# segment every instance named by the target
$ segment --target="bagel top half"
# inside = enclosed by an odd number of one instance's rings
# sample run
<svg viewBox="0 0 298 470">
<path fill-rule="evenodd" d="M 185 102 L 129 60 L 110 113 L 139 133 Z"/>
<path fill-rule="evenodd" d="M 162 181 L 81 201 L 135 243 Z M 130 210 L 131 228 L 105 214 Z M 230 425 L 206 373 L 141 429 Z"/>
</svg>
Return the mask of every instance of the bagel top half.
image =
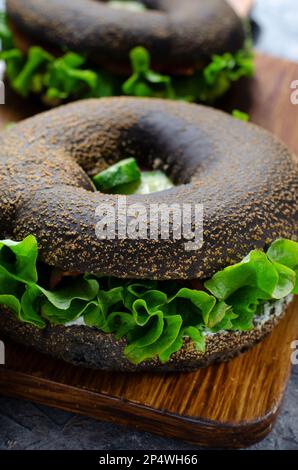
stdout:
<svg viewBox="0 0 298 470">
<path fill-rule="evenodd" d="M 208 278 L 217 271 L 240 260 L 254 248 L 262 248 L 278 238 L 297 239 L 297 172 L 288 149 L 269 133 L 253 125 L 236 120 L 225 113 L 201 106 L 155 99 L 121 98 L 80 101 L 33 117 L 2 133 L 0 139 L 0 237 L 19 240 L 30 234 L 35 235 L 39 244 L 41 260 L 65 271 L 86 272 L 125 278 L 176 279 Z M 204 204 L 204 244 L 200 250 L 185 251 L 185 240 L 138 240 L 128 239 L 100 240 L 95 236 L 96 209 L 101 202 L 115 208 L 120 196 L 104 194 L 96 191 L 89 177 L 128 155 L 134 156 L 142 165 L 158 167 L 165 170 L 176 185 L 173 189 L 147 195 L 127 196 L 127 206 L 140 202 L 148 209 L 151 203 L 177 203 Z"/>
<path fill-rule="evenodd" d="M 209 59 L 214 54 L 237 51 L 243 46 L 245 35 L 241 21 L 231 7 L 223 0 L 145 0 L 141 2 L 148 8 L 144 11 L 136 12 L 111 8 L 105 1 L 85 0 L 13 0 L 7 0 L 7 7 L 9 18 L 13 26 L 30 40 L 38 44 L 42 43 L 51 47 L 62 49 L 68 49 L 85 54 L 95 62 L 101 64 L 111 63 L 127 65 L 130 50 L 136 46 L 143 46 L 149 51 L 155 67 L 166 69 L 194 67 Z"/>
</svg>

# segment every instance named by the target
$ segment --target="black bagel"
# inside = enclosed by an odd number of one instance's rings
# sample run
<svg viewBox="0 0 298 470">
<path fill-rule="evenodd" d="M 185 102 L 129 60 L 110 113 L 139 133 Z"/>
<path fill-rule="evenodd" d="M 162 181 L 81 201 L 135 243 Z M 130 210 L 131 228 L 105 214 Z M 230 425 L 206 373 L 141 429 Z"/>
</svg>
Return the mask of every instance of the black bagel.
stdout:
<svg viewBox="0 0 298 470">
<path fill-rule="evenodd" d="M 140 44 L 149 50 L 155 67 L 165 69 L 179 67 L 193 67 L 210 58 L 215 53 L 220 54 L 228 51 L 233 52 L 241 48 L 246 37 L 240 20 L 230 6 L 223 0 L 144 0 L 143 3 L 149 8 L 143 13 L 112 9 L 102 1 L 84 0 L 25 0 L 6 0 L 9 17 L 18 30 L 38 42 L 42 37 L 46 45 L 69 49 L 86 54 L 96 62 L 102 64 L 114 62 L 118 67 L 120 63 L 128 63 L 129 50 Z"/>
<path fill-rule="evenodd" d="M 85 326 L 49 326 L 45 329 L 41 330 L 33 326 L 19 322 L 12 313 L 4 309 L 0 309 L 0 331 L 17 342 L 36 349 L 43 353 L 60 358 L 73 364 L 93 369 L 125 371 L 133 372 L 146 370 L 163 371 L 179 371 L 191 370 L 201 367 L 205 367 L 215 362 L 226 361 L 244 352 L 260 341 L 272 331 L 284 315 L 287 306 L 292 299 L 290 296 L 267 307 L 265 315 L 255 320 L 254 330 L 246 331 L 225 331 L 206 336 L 206 349 L 204 353 L 195 349 L 192 342 L 186 340 L 181 350 L 171 356 L 170 361 L 163 365 L 158 359 L 149 360 L 137 365 L 132 364 L 124 355 L 124 349 L 127 343 L 124 339 L 116 341 L 112 335 L 100 332 L 96 329 Z"/>
<path fill-rule="evenodd" d="M 120 277 L 168 279 L 208 278 L 215 272 L 239 260 L 255 247 L 262 248 L 279 237 L 292 238 L 296 236 L 296 205 L 297 177 L 292 158 L 285 146 L 267 132 L 253 125 L 238 121 L 221 112 L 201 106 L 153 99 L 113 98 L 77 102 L 37 116 L 27 120 L 1 135 L 0 150 L 0 238 L 21 239 L 31 233 L 38 237 L 41 259 L 50 265 L 69 271 L 90 272 Z M 98 240 L 95 233 L 96 216 L 95 211 L 99 203 L 105 201 L 112 205 L 117 204 L 118 196 L 95 193 L 89 176 L 120 159 L 125 155 L 132 155 L 143 162 L 164 167 L 178 186 L 170 190 L 145 196 L 129 196 L 126 203 L 142 202 L 146 207 L 153 202 L 204 204 L 204 245 L 199 251 L 185 251 L 184 240 Z"/>
</svg>

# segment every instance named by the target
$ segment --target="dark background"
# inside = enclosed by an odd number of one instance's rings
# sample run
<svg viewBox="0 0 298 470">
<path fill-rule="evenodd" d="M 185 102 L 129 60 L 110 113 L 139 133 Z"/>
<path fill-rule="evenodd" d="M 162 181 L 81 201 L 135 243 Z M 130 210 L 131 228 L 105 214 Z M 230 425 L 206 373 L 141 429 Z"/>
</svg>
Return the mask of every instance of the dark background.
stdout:
<svg viewBox="0 0 298 470">
<path fill-rule="evenodd" d="M 0 401 L 0 449 L 55 449 L 120 450 L 133 449 L 148 450 L 182 450 L 197 449 L 193 446 L 176 440 L 157 437 L 150 434 L 129 429 L 56 410 L 19 400 L 2 397 Z M 298 61 L 298 0 L 257 0 L 252 17 L 259 27 L 259 33 L 257 37 L 256 47 L 264 52 Z M 272 433 L 260 443 L 251 448 L 256 449 L 298 449 L 298 366 L 293 371 L 279 419 Z"/>
</svg>

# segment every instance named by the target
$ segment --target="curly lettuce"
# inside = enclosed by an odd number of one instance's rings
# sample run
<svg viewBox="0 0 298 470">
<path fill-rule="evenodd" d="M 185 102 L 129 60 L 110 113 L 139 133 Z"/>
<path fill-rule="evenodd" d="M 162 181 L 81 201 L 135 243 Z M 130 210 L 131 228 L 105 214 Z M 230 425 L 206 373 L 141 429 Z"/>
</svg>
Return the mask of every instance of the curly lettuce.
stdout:
<svg viewBox="0 0 298 470">
<path fill-rule="evenodd" d="M 157 97 L 171 99 L 212 103 L 228 91 L 233 83 L 243 77 L 252 77 L 254 73 L 253 56 L 251 43 L 248 41 L 243 49 L 233 54 L 214 55 L 206 66 L 191 76 L 183 77 L 161 74 L 151 69 L 151 60 L 149 52 L 144 47 L 137 47 L 131 50 L 130 56 L 132 73 L 130 77 L 121 77 L 97 67 L 91 68 L 85 56 L 69 51 L 57 58 L 50 54 L 41 47 L 34 46 L 25 54 L 15 46 L 13 37 L 4 12 L 0 14 L 0 38 L 2 42 L 2 51 L 0 57 L 6 64 L 6 74 L 12 88 L 21 96 L 28 97 L 30 93 L 40 95 L 46 104 L 53 105 L 84 98 L 94 98 L 125 95 L 141 97 Z"/>
<path fill-rule="evenodd" d="M 172 354 L 180 350 L 186 338 L 190 338 L 197 350 L 205 351 L 205 337 L 208 332 L 216 332 L 220 330 L 248 330 L 252 328 L 254 317 L 260 313 L 265 302 L 271 302 L 298 292 L 297 280 L 298 262 L 298 243 L 290 240 L 279 239 L 272 244 L 266 253 L 259 250 L 254 250 L 240 262 L 217 273 L 204 283 L 205 291 L 182 286 L 178 281 L 139 281 L 95 276 L 90 274 L 74 275 L 69 274 L 55 289 L 49 289 L 49 284 L 38 262 L 38 245 L 35 237 L 31 235 L 19 242 L 4 240 L 0 242 L 0 304 L 11 310 L 19 321 L 33 325 L 38 328 L 45 328 L 47 324 L 56 325 L 67 325 L 82 317 L 85 325 L 115 336 L 116 339 L 126 338 L 127 345 L 123 353 L 134 365 L 156 357 L 163 363 L 168 361 Z"/>
</svg>

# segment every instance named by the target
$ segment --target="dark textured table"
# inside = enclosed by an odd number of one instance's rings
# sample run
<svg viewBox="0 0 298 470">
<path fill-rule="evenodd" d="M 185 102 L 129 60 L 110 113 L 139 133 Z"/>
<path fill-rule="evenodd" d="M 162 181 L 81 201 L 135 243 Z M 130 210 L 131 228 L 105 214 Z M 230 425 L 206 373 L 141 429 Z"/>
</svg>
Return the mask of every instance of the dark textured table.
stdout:
<svg viewBox="0 0 298 470">
<path fill-rule="evenodd" d="M 87 418 L 23 401 L 6 398 L 0 398 L 0 450 L 7 449 L 53 449 L 122 450 L 189 450 L 197 448 L 182 442 L 158 437 L 147 433 L 135 431 L 108 423 L 100 422 Z M 253 14 L 253 18 L 261 28 L 257 46 L 262 51 L 298 61 L 298 0 L 258 0 Z M 298 366 L 295 365 L 280 416 L 274 429 L 270 435 L 260 443 L 252 447 L 252 449 L 298 449 Z"/>
</svg>

